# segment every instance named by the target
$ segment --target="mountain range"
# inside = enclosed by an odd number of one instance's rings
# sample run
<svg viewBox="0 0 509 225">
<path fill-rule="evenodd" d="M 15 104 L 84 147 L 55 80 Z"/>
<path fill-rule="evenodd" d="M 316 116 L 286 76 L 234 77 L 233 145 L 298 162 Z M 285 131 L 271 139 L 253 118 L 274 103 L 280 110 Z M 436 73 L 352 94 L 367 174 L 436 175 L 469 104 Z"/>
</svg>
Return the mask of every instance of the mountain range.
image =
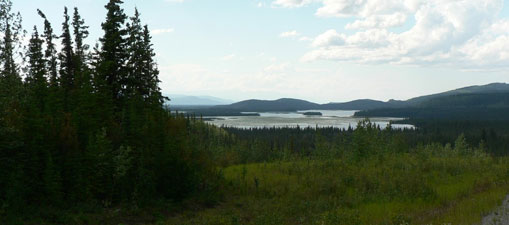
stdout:
<svg viewBox="0 0 509 225">
<path fill-rule="evenodd" d="M 171 105 L 182 106 L 195 106 L 199 105 L 202 106 L 206 106 L 225 105 L 233 103 L 235 101 L 209 96 L 195 96 L 181 95 L 169 94 L 165 96 L 168 96 L 170 99 L 169 104 Z"/>
<path fill-rule="evenodd" d="M 498 118 L 506 114 L 509 119 L 509 84 L 503 83 L 493 83 L 488 85 L 471 86 L 440 93 L 417 97 L 406 100 L 396 100 L 382 101 L 367 99 L 363 99 L 339 103 L 335 103 L 319 104 L 299 99 L 285 98 L 274 100 L 259 100 L 255 99 L 247 100 L 226 105 L 220 105 L 200 108 L 191 112 L 207 116 L 236 115 L 242 115 L 242 112 L 268 112 L 287 111 L 310 110 L 358 110 L 356 116 L 388 116 L 425 118 L 436 117 L 454 117 L 459 114 L 481 116 L 483 115 Z"/>
</svg>

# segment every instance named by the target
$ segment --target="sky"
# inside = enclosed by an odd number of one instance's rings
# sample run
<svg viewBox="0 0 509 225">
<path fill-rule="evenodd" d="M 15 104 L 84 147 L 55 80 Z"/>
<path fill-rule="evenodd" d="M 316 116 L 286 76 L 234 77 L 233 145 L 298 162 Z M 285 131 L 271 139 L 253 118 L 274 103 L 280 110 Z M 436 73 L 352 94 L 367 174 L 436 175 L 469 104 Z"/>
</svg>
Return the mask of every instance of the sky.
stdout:
<svg viewBox="0 0 509 225">
<path fill-rule="evenodd" d="M 287 97 L 304 99 L 320 103 L 349 101 L 354 99 L 403 100 L 422 95 L 436 93 L 466 86 L 509 81 L 509 0 L 233 0 L 124 0 L 123 8 L 129 16 L 133 15 L 135 6 L 140 11 L 142 20 L 151 30 L 157 61 L 159 66 L 162 92 L 167 94 L 208 95 L 237 101 L 248 99 L 275 99 Z M 56 32 L 60 32 L 64 6 L 78 8 L 90 30 L 89 44 L 94 45 L 103 33 L 100 26 L 106 15 L 104 7 L 106 0 L 13 0 L 14 10 L 22 12 L 24 28 L 30 32 L 35 24 L 42 29 L 42 20 L 35 11 L 40 8 L 48 17 Z"/>
</svg>

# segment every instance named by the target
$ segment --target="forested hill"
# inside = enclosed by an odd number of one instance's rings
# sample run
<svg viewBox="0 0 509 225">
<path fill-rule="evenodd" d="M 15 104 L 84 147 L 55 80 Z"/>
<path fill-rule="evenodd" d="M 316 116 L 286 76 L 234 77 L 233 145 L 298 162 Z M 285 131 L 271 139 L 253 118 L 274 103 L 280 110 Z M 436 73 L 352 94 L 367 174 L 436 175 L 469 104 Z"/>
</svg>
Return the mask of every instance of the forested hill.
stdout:
<svg viewBox="0 0 509 225">
<path fill-rule="evenodd" d="M 481 94 L 504 93 L 509 93 L 509 84 L 503 83 L 493 83 L 485 85 L 471 86 L 457 89 L 441 93 L 423 96 L 413 98 L 403 102 L 405 106 L 411 105 L 413 106 L 421 104 L 427 105 L 426 104 L 434 99 L 448 99 L 443 97 L 454 96 L 467 95 L 471 96 L 477 94 Z M 482 98 L 489 99 L 489 95 Z M 456 98 L 450 98 L 451 101 Z M 395 103 L 397 102 L 392 102 Z"/>
<path fill-rule="evenodd" d="M 332 103 L 324 104 L 320 106 L 320 109 L 329 110 L 366 110 L 380 108 L 390 107 L 394 106 L 389 102 L 386 102 L 368 99 L 359 99 L 361 100 L 356 100 L 348 102 L 342 103 Z"/>
<path fill-rule="evenodd" d="M 417 103 L 407 105 L 402 107 L 384 108 L 375 109 L 358 112 L 354 115 L 358 116 L 369 117 L 377 116 L 402 117 L 416 119 L 436 119 L 459 120 L 509 120 L 509 92 L 495 92 L 493 93 L 472 93 L 448 95 L 436 96 L 432 98 L 421 98 L 416 101 Z"/>
<path fill-rule="evenodd" d="M 303 100 L 287 98 L 284 98 L 276 100 L 248 100 L 239 102 L 224 106 L 219 106 L 215 108 L 220 108 L 238 110 L 245 112 L 251 112 L 272 111 L 292 111 L 301 110 L 316 109 L 320 107 L 320 105 L 315 103 L 310 102 Z"/>
<path fill-rule="evenodd" d="M 397 109 L 410 108 L 449 107 L 453 106 L 458 107 L 478 107 L 482 106 L 487 107 L 499 107 L 509 106 L 506 96 L 509 92 L 509 84 L 501 83 L 493 83 L 487 85 L 466 87 L 441 93 L 423 96 L 410 99 L 405 101 L 399 100 L 390 100 L 386 102 L 382 101 L 367 99 L 361 99 L 348 102 L 336 103 L 319 104 L 299 99 L 285 98 L 274 100 L 257 100 L 255 99 L 243 101 L 227 105 L 204 107 L 190 110 L 196 114 L 211 115 L 220 115 L 225 114 L 229 115 L 240 114 L 240 112 L 262 112 L 310 110 L 377 110 L 375 114 L 371 114 L 376 111 L 358 113 L 358 115 L 385 115 L 398 111 Z M 384 109 L 392 109 L 389 111 Z M 378 112 L 385 112 L 380 114 Z"/>
<path fill-rule="evenodd" d="M 230 113 L 233 112 L 268 112 L 287 111 L 310 110 L 365 110 L 381 108 L 385 108 L 392 105 L 391 103 L 367 99 L 356 100 L 343 103 L 335 103 L 319 104 L 299 99 L 285 98 L 275 100 L 259 100 L 253 99 L 239 102 L 228 105 L 224 105 L 207 108 L 202 108 L 198 110 L 198 113 L 212 114 L 226 112 Z"/>
</svg>

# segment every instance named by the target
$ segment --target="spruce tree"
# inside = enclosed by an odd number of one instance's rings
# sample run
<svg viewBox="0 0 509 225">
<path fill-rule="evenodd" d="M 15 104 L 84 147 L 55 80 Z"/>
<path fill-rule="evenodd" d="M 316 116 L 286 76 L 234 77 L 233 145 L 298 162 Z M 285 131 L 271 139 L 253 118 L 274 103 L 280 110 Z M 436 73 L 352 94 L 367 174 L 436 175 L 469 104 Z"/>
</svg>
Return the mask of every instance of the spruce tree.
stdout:
<svg viewBox="0 0 509 225">
<path fill-rule="evenodd" d="M 58 85 L 57 56 L 57 52 L 54 42 L 53 44 L 53 39 L 57 38 L 53 31 L 51 24 L 47 19 L 44 13 L 40 10 L 38 10 L 38 14 L 44 19 L 44 33 L 41 37 L 45 38 L 46 47 L 45 52 L 45 57 L 47 65 L 47 70 L 49 73 L 49 82 L 51 87 L 55 87 Z"/>
<path fill-rule="evenodd" d="M 130 18 L 130 22 L 127 26 L 127 30 L 129 35 L 127 39 L 127 45 L 128 61 L 127 65 L 128 69 L 126 80 L 126 88 L 125 92 L 127 96 L 131 98 L 135 96 L 145 96 L 148 94 L 148 90 L 144 87 L 143 83 L 143 79 L 144 67 L 145 65 L 143 61 L 144 57 L 143 40 L 143 29 L 141 24 L 140 15 L 137 9 L 135 9 L 135 15 Z"/>
<path fill-rule="evenodd" d="M 88 36 L 89 34 L 88 30 L 87 30 L 89 27 L 85 25 L 85 23 L 84 19 L 82 19 L 80 15 L 77 7 L 74 8 L 74 9 L 72 25 L 73 26 L 73 30 L 75 46 L 75 53 L 78 59 L 77 61 L 80 65 L 77 66 L 78 69 L 81 69 L 81 64 L 85 64 L 86 62 L 86 51 L 88 51 L 89 47 L 89 45 L 85 44 L 84 41 Z"/>
<path fill-rule="evenodd" d="M 24 148 L 25 143 L 23 139 L 22 127 L 23 119 L 22 109 L 23 103 L 23 89 L 21 77 L 19 71 L 15 58 L 21 48 L 21 42 L 24 32 L 21 25 L 21 15 L 12 12 L 12 2 L 9 0 L 0 0 L 0 34 L 4 34 L 0 41 L 0 172 L 0 205 L 9 205 L 9 208 L 1 207 L 2 210 L 16 211 L 22 208 L 26 194 L 24 180 L 24 166 L 27 165 L 23 162 Z"/>
<path fill-rule="evenodd" d="M 9 0 L 2 0 L 0 3 L 0 33 L 4 34 L 0 44 L 0 118 L 10 126 L 15 126 L 19 124 L 21 118 L 18 112 L 20 107 L 20 102 L 22 95 L 22 80 L 19 72 L 19 68 L 15 61 L 15 55 L 21 55 L 20 51 L 22 47 L 21 39 L 23 39 L 24 31 L 21 25 L 21 18 L 20 14 L 11 12 L 12 6 L 12 2 Z"/>
<path fill-rule="evenodd" d="M 60 60 L 60 70 L 61 86 L 63 90 L 64 100 L 64 111 L 69 111 L 71 107 L 72 90 L 74 90 L 75 80 L 75 72 L 74 55 L 70 30 L 69 25 L 70 16 L 69 18 L 67 7 L 64 7 L 64 21 L 62 24 L 62 33 L 61 37 L 62 41 L 62 50 L 59 56 Z"/>
<path fill-rule="evenodd" d="M 47 95 L 47 87 L 46 68 L 45 61 L 43 53 L 43 43 L 44 41 L 40 39 L 39 34 L 36 27 L 34 25 L 34 30 L 31 38 L 29 42 L 27 56 L 29 58 L 28 63 L 26 82 L 28 93 L 29 91 L 30 98 L 34 98 L 35 102 L 33 102 L 38 108 L 41 112 L 44 110 L 45 104 L 45 99 Z"/>
<path fill-rule="evenodd" d="M 120 6 L 123 2 L 120 0 L 110 0 L 108 4 L 104 7 L 107 9 L 107 14 L 106 21 L 101 25 L 105 35 L 100 40 L 102 46 L 102 50 L 100 53 L 100 63 L 97 74 L 100 88 L 99 91 L 104 92 L 108 92 L 116 104 L 117 110 L 121 107 L 120 100 L 121 100 L 125 77 L 126 46 L 126 39 L 125 41 L 126 30 L 124 29 L 125 21 L 127 17 Z"/>
<path fill-rule="evenodd" d="M 144 97 L 149 103 L 157 108 L 161 108 L 165 100 L 169 100 L 161 94 L 161 90 L 159 86 L 160 81 L 159 78 L 159 71 L 157 67 L 157 64 L 154 59 L 155 53 L 153 48 L 153 44 L 151 42 L 151 38 L 150 32 L 147 25 L 144 26 L 143 35 L 144 57 L 143 61 L 145 62 L 145 71 L 143 77 L 144 86 L 148 89 L 148 95 Z"/>
<path fill-rule="evenodd" d="M 83 107 L 88 107 L 89 111 L 93 106 L 92 105 L 91 99 L 93 92 L 92 82 L 91 71 L 88 65 L 90 58 L 90 54 L 88 53 L 89 45 L 84 43 L 85 40 L 88 36 L 88 26 L 85 25 L 85 21 L 81 17 L 79 13 L 78 8 L 74 8 L 73 20 L 72 22 L 75 46 L 75 54 L 74 58 L 75 72 L 75 82 L 77 102 L 78 107 L 82 106 L 81 112 L 77 113 L 85 113 L 89 114 L 92 112 L 84 112 Z M 79 115 L 82 116 L 87 116 L 85 115 Z"/>
</svg>

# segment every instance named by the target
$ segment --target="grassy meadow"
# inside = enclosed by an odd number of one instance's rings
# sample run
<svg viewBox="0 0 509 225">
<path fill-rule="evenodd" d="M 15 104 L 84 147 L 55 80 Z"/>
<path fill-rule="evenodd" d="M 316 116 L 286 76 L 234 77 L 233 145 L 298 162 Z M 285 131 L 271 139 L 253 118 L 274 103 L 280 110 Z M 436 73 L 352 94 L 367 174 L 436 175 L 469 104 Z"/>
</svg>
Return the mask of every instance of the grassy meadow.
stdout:
<svg viewBox="0 0 509 225">
<path fill-rule="evenodd" d="M 494 158 L 485 154 L 479 149 L 471 149 L 466 152 L 446 146 L 431 145 L 406 153 L 385 153 L 358 160 L 345 159 L 306 159 L 282 161 L 267 163 L 256 163 L 230 166 L 222 170 L 226 181 L 223 191 L 227 197 L 214 208 L 185 211 L 159 224 L 177 225 L 182 224 L 229 224 L 314 224 L 318 225 L 335 224 L 475 224 L 480 222 L 483 217 L 499 205 L 508 193 L 509 182 L 509 158 Z"/>
</svg>

